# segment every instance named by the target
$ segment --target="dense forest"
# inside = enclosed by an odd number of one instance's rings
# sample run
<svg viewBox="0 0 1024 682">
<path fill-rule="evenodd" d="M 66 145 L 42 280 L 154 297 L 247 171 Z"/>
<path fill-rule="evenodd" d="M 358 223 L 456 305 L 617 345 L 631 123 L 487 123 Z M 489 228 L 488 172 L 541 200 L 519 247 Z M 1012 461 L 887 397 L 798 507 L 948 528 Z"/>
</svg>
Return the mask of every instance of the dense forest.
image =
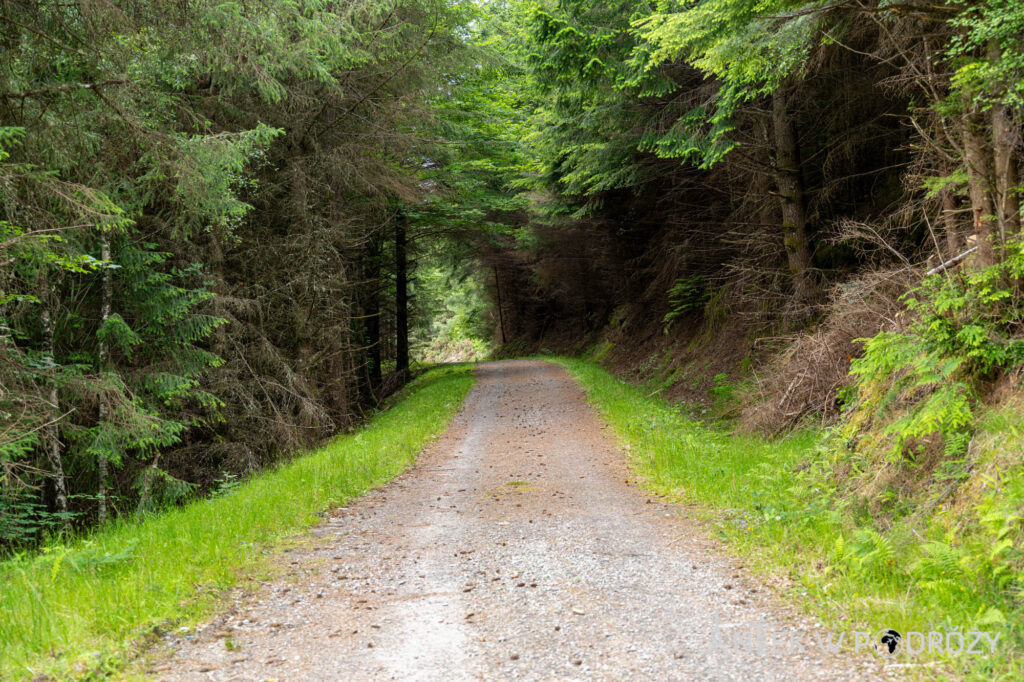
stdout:
<svg viewBox="0 0 1024 682">
<path fill-rule="evenodd" d="M 838 424 L 846 452 L 884 461 L 964 462 L 975 431 L 977 407 L 1014 378 L 1024 356 L 1020 180 L 1024 99 L 1024 2 L 1000 0 L 691 0 L 687 1 L 211 0 L 3 1 L 0 61 L 0 545 L 14 548 L 120 515 L 141 514 L 222 487 L 357 423 L 405 383 L 416 363 L 551 350 L 595 349 L 600 358 L 645 380 L 657 375 L 669 397 L 701 398 L 741 388 L 732 409 L 740 427 L 776 433 L 810 418 Z"/>
<path fill-rule="evenodd" d="M 162 506 L 267 465 L 358 420 L 403 381 L 409 365 L 412 278 L 418 258 L 453 229 L 427 202 L 431 170 L 424 160 L 441 140 L 439 108 L 431 105 L 443 85 L 475 60 L 465 32 L 472 8 L 445 2 L 329 3 L 272 1 L 251 3 L 188 2 L 69 3 L 5 2 L 3 6 L 3 172 L 2 394 L 3 536 L 7 542 Z"/>
</svg>

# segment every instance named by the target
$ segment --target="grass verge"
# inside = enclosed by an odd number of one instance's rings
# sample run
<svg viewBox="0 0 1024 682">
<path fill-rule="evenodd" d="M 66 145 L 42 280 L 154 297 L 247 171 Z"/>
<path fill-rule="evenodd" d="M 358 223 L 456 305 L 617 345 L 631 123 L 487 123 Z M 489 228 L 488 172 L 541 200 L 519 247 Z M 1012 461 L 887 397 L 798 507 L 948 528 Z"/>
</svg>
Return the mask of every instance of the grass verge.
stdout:
<svg viewBox="0 0 1024 682">
<path fill-rule="evenodd" d="M 122 666 L 133 643 L 158 629 L 198 619 L 214 611 L 226 591 L 248 573 L 264 570 L 274 544 L 318 522 L 319 514 L 390 480 L 409 466 L 426 443 L 443 432 L 474 382 L 470 366 L 438 368 L 417 379 L 391 409 L 381 413 L 359 430 L 338 437 L 312 453 L 294 459 L 223 494 L 140 520 L 119 521 L 81 540 L 46 547 L 40 552 L 0 562 L 0 679 L 21 679 L 46 674 L 60 678 L 104 675 Z"/>
<path fill-rule="evenodd" d="M 928 502 L 881 516 L 863 507 L 864 502 L 837 489 L 832 476 L 844 454 L 822 431 L 803 430 L 775 440 L 726 433 L 685 415 L 684 407 L 653 397 L 641 388 L 622 382 L 590 361 L 560 358 L 554 360 L 569 370 L 630 453 L 636 471 L 652 491 L 688 504 L 713 532 L 743 554 L 761 571 L 790 577 L 792 597 L 837 634 L 846 632 L 846 647 L 852 650 L 855 630 L 874 634 L 891 627 L 902 633 L 923 633 L 910 648 L 927 647 L 917 654 L 906 646 L 894 664 L 913 676 L 964 679 L 1023 679 L 1020 522 L 1024 514 L 1024 473 L 1019 454 L 1024 441 L 1024 419 L 1015 407 L 991 411 L 977 437 L 979 457 L 972 465 L 973 479 L 964 484 L 966 503 Z M 970 646 L 972 630 L 997 638 L 993 654 L 990 639 L 980 638 L 978 655 L 955 651 L 959 632 Z M 931 632 L 943 633 L 942 645 L 935 647 L 926 639 Z"/>
</svg>

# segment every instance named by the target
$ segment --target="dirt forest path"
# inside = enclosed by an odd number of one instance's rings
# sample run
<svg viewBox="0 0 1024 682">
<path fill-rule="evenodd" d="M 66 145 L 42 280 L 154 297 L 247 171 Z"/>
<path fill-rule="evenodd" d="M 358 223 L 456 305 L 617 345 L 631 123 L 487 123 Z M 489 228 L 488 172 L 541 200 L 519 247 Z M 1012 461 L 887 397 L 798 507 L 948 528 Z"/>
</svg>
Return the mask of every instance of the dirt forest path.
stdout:
<svg viewBox="0 0 1024 682">
<path fill-rule="evenodd" d="M 880 672 L 869 657 L 855 662 L 821 654 L 817 646 L 791 647 L 788 638 L 812 640 L 813 623 L 796 617 L 726 557 L 713 552 L 678 509 L 652 500 L 633 484 L 623 457 L 572 379 L 559 367 L 539 360 L 480 364 L 477 383 L 449 431 L 422 454 L 416 466 L 391 484 L 339 510 L 315 532 L 315 541 L 284 556 L 291 573 L 239 598 L 227 613 L 188 636 L 175 636 L 151 672 L 167 680 L 491 680 L 511 679 L 694 680 L 870 679 Z"/>
</svg>

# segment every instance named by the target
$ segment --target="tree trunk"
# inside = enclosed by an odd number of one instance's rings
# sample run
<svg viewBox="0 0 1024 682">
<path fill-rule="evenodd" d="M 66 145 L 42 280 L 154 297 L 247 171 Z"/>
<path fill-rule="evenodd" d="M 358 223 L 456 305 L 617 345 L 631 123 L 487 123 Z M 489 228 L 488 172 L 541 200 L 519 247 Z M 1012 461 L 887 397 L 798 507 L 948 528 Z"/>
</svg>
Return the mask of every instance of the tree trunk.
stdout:
<svg viewBox="0 0 1024 682">
<path fill-rule="evenodd" d="M 992 130 L 996 213 L 999 222 L 1000 236 L 1004 242 L 1009 235 L 1018 234 L 1021 225 L 1019 199 L 1016 193 L 1019 182 L 1016 161 L 1014 153 L 1016 145 L 1014 125 L 1006 106 L 1000 103 L 995 103 L 990 112 Z M 992 41 L 989 47 L 989 58 L 992 63 L 998 63 L 1003 56 L 998 42 Z"/>
<path fill-rule="evenodd" d="M 353 350 L 353 341 L 360 341 L 358 322 L 353 314 L 360 312 L 349 306 L 358 304 L 358 299 L 343 307 L 341 313 L 344 319 L 339 321 L 336 328 L 340 337 L 336 341 L 336 346 L 328 362 L 327 392 L 334 415 L 344 422 L 348 420 L 353 410 L 353 403 L 359 401 L 363 396 L 360 388 L 362 375 Z M 344 234 L 342 204 L 342 186 L 338 176 L 332 172 L 329 181 L 330 195 L 329 222 L 335 234 Z M 348 273 L 346 260 L 343 255 L 339 260 L 336 273 L 337 281 L 346 282 L 352 274 Z M 333 126 L 336 114 L 334 107 L 327 105 L 324 110 L 324 118 L 327 125 Z M 340 242 L 336 247 L 343 253 L 348 251 Z"/>
<path fill-rule="evenodd" d="M 941 214 L 944 231 L 945 253 L 941 255 L 946 259 L 951 258 L 962 252 L 964 245 L 957 218 L 957 201 L 951 190 L 944 190 L 941 194 Z"/>
<path fill-rule="evenodd" d="M 63 535 L 68 536 L 69 530 L 67 483 L 62 460 L 62 450 L 59 433 L 59 421 L 61 414 L 58 391 L 55 383 L 51 383 L 48 398 L 52 411 L 53 416 L 50 424 L 46 427 L 47 455 L 54 487 L 56 511 L 61 515 L 60 529 Z M 46 351 L 52 362 L 54 357 L 53 325 L 49 307 L 49 292 L 47 291 L 43 301 L 43 306 L 41 314 L 41 321 Z"/>
<path fill-rule="evenodd" d="M 136 511 L 136 517 L 140 518 L 148 511 L 151 504 L 152 490 L 153 479 L 156 473 L 161 453 L 157 453 L 151 463 L 146 469 L 143 474 L 142 484 L 140 489 L 139 502 Z"/>
<path fill-rule="evenodd" d="M 101 452 L 98 456 L 97 464 L 99 481 L 98 486 L 98 521 L 102 526 L 108 519 L 107 497 L 108 461 L 107 456 Z M 112 284 L 111 269 L 104 265 L 102 275 L 101 327 L 109 320 L 112 309 Z M 111 259 L 110 239 L 109 234 L 106 230 L 101 229 L 100 234 L 101 260 L 105 263 L 109 263 Z M 99 342 L 99 363 L 101 371 L 106 371 L 109 361 L 109 349 L 107 344 L 102 338 Z M 104 422 L 108 415 L 108 405 L 101 399 L 99 405 L 99 422 Z"/>
<path fill-rule="evenodd" d="M 1019 233 L 1021 225 L 1019 196 L 1015 193 L 1020 182 L 1014 152 L 1015 145 L 1013 124 L 1005 106 L 997 105 L 992 110 L 992 121 L 997 207 L 997 215 L 999 219 L 1001 236 L 1004 241 L 1008 236 Z"/>
<path fill-rule="evenodd" d="M 501 346 L 506 343 L 505 328 L 500 283 L 499 272 L 497 266 L 494 266 L 494 271 L 496 292 L 497 306 L 499 319 L 500 339 Z"/>
<path fill-rule="evenodd" d="M 399 212 L 395 224 L 396 308 L 396 370 L 403 383 L 408 377 L 409 363 L 408 318 L 408 286 L 407 253 L 407 218 L 403 212 Z"/>
<path fill-rule="evenodd" d="M 333 413 L 343 424 L 347 424 L 349 419 L 355 410 L 352 404 L 358 395 L 359 374 L 353 369 L 354 361 L 352 347 L 353 322 L 350 310 L 346 307 L 344 311 L 345 319 L 344 323 L 338 326 L 340 338 L 336 340 L 336 347 L 329 360 L 328 367 L 330 376 L 329 395 Z"/>
<path fill-rule="evenodd" d="M 998 236 L 996 226 L 993 220 L 994 206 L 989 188 L 991 175 L 990 152 L 986 139 L 984 127 L 984 118 L 974 110 L 964 116 L 962 124 L 965 158 L 972 212 L 972 226 L 977 240 L 979 265 L 986 266 L 994 264 L 996 260 L 995 241 Z"/>
<path fill-rule="evenodd" d="M 367 377 L 370 392 L 375 398 L 382 384 L 382 351 L 380 295 L 381 286 L 380 239 L 378 234 L 374 234 L 369 241 L 367 253 L 366 284 L 369 288 L 367 292 L 364 314 L 366 323 L 367 361 L 368 366 Z"/>
<path fill-rule="evenodd" d="M 812 304 L 820 297 L 813 270 L 812 256 L 808 235 L 806 208 L 800 172 L 800 162 L 795 125 L 788 111 L 787 96 L 778 88 L 773 95 L 772 115 L 775 141 L 775 174 L 781 208 L 784 243 L 793 284 L 795 300 L 800 304 Z"/>
</svg>

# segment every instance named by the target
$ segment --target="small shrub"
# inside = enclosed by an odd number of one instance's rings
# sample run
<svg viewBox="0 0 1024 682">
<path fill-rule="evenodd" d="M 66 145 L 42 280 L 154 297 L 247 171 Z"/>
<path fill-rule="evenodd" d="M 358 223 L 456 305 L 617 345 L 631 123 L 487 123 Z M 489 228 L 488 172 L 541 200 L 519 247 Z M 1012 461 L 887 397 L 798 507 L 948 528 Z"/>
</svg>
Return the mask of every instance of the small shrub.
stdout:
<svg viewBox="0 0 1024 682">
<path fill-rule="evenodd" d="M 678 279 L 668 291 L 668 297 L 671 310 L 663 319 L 666 334 L 676 319 L 690 312 L 700 310 L 706 304 L 710 297 L 704 278 L 700 276 L 692 276 Z"/>
</svg>

